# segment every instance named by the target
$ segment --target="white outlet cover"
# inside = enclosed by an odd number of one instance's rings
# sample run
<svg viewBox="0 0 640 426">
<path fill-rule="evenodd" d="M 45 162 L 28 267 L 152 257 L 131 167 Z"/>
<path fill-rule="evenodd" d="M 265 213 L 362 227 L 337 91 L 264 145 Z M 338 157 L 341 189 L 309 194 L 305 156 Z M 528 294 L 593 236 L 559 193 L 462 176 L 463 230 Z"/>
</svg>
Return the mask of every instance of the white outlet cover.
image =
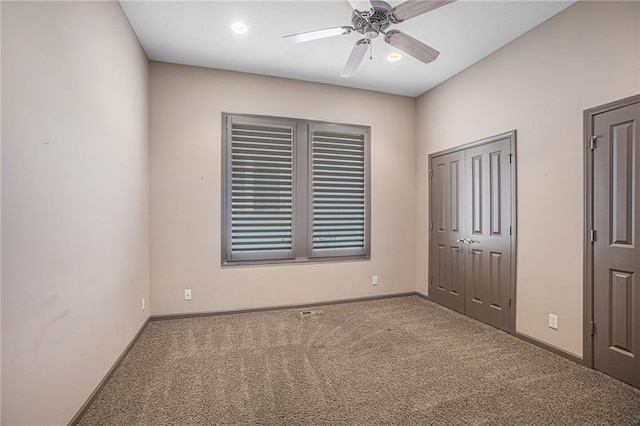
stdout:
<svg viewBox="0 0 640 426">
<path fill-rule="evenodd" d="M 553 329 L 558 329 L 558 316 L 553 314 L 549 314 L 549 327 Z"/>
<path fill-rule="evenodd" d="M 378 276 L 373 276 L 372 279 L 372 285 L 378 285 Z"/>
<path fill-rule="evenodd" d="M 187 300 L 191 300 L 192 298 L 191 289 L 185 289 L 184 292 L 184 299 Z"/>
</svg>

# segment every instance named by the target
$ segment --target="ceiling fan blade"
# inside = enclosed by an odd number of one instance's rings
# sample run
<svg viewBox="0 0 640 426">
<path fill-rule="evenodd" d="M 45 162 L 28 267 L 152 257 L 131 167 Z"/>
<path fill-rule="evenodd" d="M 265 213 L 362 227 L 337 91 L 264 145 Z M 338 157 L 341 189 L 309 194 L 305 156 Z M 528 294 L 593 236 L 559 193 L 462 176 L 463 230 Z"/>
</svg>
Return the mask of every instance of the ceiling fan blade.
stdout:
<svg viewBox="0 0 640 426">
<path fill-rule="evenodd" d="M 356 73 L 363 59 L 366 52 L 370 45 L 371 41 L 367 39 L 362 39 L 356 43 L 341 73 L 341 77 L 346 78 L 350 77 Z"/>
<path fill-rule="evenodd" d="M 287 42 L 294 43 L 303 42 L 336 36 L 350 34 L 353 28 L 349 26 L 342 26 L 340 27 L 336 27 L 318 30 L 295 34 L 283 36 L 282 39 L 283 42 Z"/>
<path fill-rule="evenodd" d="M 392 30 L 386 33 L 385 40 L 386 42 L 396 48 L 403 51 L 421 61 L 425 63 L 430 63 L 438 57 L 439 53 L 438 51 L 410 36 L 397 30 Z"/>
<path fill-rule="evenodd" d="M 373 8 L 372 4 L 371 4 L 370 0 L 348 0 L 351 5 L 351 6 L 356 12 L 363 13 L 369 13 Z"/>
<path fill-rule="evenodd" d="M 396 22 L 401 22 L 409 19 L 454 2 L 456 0 L 409 0 L 402 3 L 391 10 L 391 15 Z"/>
</svg>

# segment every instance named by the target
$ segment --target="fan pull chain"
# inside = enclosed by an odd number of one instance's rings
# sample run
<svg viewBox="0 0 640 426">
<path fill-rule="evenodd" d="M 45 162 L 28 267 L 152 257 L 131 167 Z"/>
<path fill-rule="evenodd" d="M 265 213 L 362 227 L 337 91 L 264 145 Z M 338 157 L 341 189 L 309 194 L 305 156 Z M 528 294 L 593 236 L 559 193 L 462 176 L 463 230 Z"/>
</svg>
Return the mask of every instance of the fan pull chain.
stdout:
<svg viewBox="0 0 640 426">
<path fill-rule="evenodd" d="M 370 42 L 369 44 L 370 50 L 370 60 L 374 59 L 372 57 L 372 47 L 373 43 Z"/>
</svg>

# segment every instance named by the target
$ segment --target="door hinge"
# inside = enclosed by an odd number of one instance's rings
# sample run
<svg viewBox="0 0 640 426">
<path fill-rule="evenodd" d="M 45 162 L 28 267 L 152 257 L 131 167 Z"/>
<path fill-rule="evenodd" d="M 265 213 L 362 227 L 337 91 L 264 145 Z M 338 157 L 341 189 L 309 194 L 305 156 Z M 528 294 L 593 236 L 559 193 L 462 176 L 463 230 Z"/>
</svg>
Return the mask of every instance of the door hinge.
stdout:
<svg viewBox="0 0 640 426">
<path fill-rule="evenodd" d="M 432 231 L 433 229 L 433 222 L 430 222 L 429 226 L 429 230 Z"/>
<path fill-rule="evenodd" d="M 509 234 L 511 237 L 512 233 L 512 226 L 509 226 Z"/>
<path fill-rule="evenodd" d="M 597 136 L 590 136 L 588 139 L 588 146 L 590 150 L 594 150 L 596 148 Z"/>
<path fill-rule="evenodd" d="M 590 335 L 592 335 L 592 337 L 595 333 L 595 325 L 594 321 L 590 321 L 590 326 L 589 324 L 590 330 Z"/>
<path fill-rule="evenodd" d="M 433 172 L 432 170 L 428 170 L 428 175 L 430 179 L 433 177 Z"/>
<path fill-rule="evenodd" d="M 596 230 L 592 229 L 591 228 L 590 235 L 590 239 L 591 243 L 594 243 L 596 240 Z"/>
<path fill-rule="evenodd" d="M 433 282 L 433 276 L 431 275 L 429 279 L 429 284 L 432 284 Z"/>
<path fill-rule="evenodd" d="M 513 154 L 511 152 L 509 155 L 508 153 L 509 163 L 510 164 L 512 164 L 512 158 Z"/>
<path fill-rule="evenodd" d="M 508 304 L 509 310 L 512 306 L 512 300 L 510 297 L 508 300 Z"/>
</svg>

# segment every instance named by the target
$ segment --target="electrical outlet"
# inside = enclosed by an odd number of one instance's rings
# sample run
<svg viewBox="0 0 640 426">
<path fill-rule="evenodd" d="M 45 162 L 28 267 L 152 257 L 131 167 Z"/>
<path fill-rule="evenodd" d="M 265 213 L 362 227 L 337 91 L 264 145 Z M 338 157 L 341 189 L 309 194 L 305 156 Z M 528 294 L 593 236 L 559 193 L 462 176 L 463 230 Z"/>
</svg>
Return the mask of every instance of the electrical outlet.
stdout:
<svg viewBox="0 0 640 426">
<path fill-rule="evenodd" d="M 144 311 L 146 306 L 145 301 L 146 303 L 146 299 L 147 298 L 143 297 L 141 299 L 141 310 Z"/>
<path fill-rule="evenodd" d="M 372 279 L 372 284 L 373 286 L 377 286 L 378 284 L 378 276 L 373 276 Z"/>
<path fill-rule="evenodd" d="M 184 292 L 184 300 L 191 300 L 192 298 L 191 289 L 185 289 Z"/>
<path fill-rule="evenodd" d="M 558 329 L 558 316 L 553 314 L 549 314 L 549 327 L 553 329 Z"/>
</svg>

